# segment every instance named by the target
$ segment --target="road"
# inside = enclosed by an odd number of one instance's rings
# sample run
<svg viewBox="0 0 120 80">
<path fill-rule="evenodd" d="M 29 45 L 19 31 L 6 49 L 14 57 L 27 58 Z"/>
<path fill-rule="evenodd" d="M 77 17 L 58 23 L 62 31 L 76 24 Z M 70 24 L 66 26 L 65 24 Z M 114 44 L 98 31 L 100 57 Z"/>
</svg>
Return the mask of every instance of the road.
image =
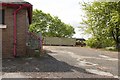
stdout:
<svg viewBox="0 0 120 80">
<path fill-rule="evenodd" d="M 80 47 L 76 47 L 60 46 L 44 46 L 44 49 L 48 51 L 46 52 L 51 56 L 55 58 L 55 59 L 59 61 L 64 62 L 72 66 L 83 69 L 87 72 L 98 75 L 107 76 L 113 76 L 115 78 L 119 77 L 117 76 L 118 74 L 118 52 L 113 52 L 101 50 L 88 48 Z"/>
</svg>

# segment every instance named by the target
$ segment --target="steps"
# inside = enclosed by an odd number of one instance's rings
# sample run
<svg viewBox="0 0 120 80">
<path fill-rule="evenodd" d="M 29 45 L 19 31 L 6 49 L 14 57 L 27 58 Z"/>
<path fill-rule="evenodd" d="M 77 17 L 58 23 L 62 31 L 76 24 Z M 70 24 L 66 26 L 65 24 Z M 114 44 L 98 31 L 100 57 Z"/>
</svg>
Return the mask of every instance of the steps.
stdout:
<svg viewBox="0 0 120 80">
<path fill-rule="evenodd" d="M 28 38 L 26 46 L 27 46 L 27 55 L 32 56 L 37 54 L 38 56 L 38 52 L 40 55 L 42 52 L 42 36 L 41 38 L 40 33 L 38 34 L 32 33 L 34 32 L 29 32 L 28 34 Z"/>
</svg>

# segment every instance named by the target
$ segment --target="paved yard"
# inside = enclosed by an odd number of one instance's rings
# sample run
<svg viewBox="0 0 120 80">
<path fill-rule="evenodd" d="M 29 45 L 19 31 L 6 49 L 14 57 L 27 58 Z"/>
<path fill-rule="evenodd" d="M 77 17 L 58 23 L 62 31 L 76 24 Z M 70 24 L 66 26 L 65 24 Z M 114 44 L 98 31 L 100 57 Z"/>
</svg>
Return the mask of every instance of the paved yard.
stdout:
<svg viewBox="0 0 120 80">
<path fill-rule="evenodd" d="M 118 69 L 117 64 L 118 63 L 117 54 L 119 53 L 115 52 L 101 51 L 93 49 L 88 48 L 74 47 L 55 46 L 54 46 L 44 46 L 44 49 L 47 50 L 47 54 L 39 58 L 25 58 L 7 59 L 3 59 L 3 69 L 2 67 L 3 73 L 2 72 L 3 78 L 106 78 L 117 77 L 117 73 Z"/>
<path fill-rule="evenodd" d="M 44 48 L 49 51 L 50 51 L 52 52 L 48 52 L 48 54 L 60 61 L 66 62 L 67 64 L 80 68 L 85 69 L 85 71 L 95 74 L 99 75 L 112 76 L 117 77 L 118 73 L 118 52 L 113 52 L 101 50 L 88 48 L 80 47 L 72 47 L 56 46 L 45 46 Z"/>
</svg>

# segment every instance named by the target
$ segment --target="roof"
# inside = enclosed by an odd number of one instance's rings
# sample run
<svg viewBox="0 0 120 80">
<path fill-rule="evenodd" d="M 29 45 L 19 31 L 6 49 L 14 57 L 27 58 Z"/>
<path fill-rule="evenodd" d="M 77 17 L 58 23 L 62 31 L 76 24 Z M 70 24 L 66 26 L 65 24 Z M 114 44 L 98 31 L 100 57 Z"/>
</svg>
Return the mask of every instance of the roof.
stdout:
<svg viewBox="0 0 120 80">
<path fill-rule="evenodd" d="M 23 0 L 0 0 L 0 3 L 13 3 L 18 4 L 29 3 Z"/>
<path fill-rule="evenodd" d="M 76 38 L 76 40 L 85 41 L 87 41 L 83 38 Z"/>
<path fill-rule="evenodd" d="M 30 7 L 27 7 L 29 20 L 30 25 L 32 21 L 32 5 L 30 3 L 23 0 L 0 0 L 0 4 L 2 4 L 2 6 L 6 6 L 11 7 L 12 6 L 14 8 L 18 7 L 23 4 L 23 5 L 26 4 L 30 5 Z"/>
</svg>

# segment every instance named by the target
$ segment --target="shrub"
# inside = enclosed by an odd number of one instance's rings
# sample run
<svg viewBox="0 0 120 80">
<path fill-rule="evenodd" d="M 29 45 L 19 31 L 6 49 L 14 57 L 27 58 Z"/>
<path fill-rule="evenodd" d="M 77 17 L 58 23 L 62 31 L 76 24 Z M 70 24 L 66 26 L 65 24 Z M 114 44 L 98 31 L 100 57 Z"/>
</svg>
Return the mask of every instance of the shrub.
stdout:
<svg viewBox="0 0 120 80">
<path fill-rule="evenodd" d="M 98 40 L 95 38 L 90 38 L 86 41 L 84 42 L 88 45 L 86 46 L 90 46 L 92 48 L 100 48 L 113 47 L 115 46 L 115 42 L 114 41 L 110 39 L 107 39 L 103 38 L 102 40 L 102 38 L 99 40 Z"/>
</svg>

